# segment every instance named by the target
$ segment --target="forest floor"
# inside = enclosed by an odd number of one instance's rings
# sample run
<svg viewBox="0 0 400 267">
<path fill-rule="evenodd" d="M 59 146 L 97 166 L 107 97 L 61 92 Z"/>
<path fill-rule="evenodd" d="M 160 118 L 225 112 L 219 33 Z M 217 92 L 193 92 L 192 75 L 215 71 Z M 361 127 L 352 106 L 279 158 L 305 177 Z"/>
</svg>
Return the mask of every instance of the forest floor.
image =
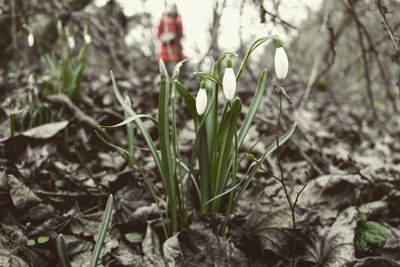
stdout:
<svg viewBox="0 0 400 267">
<path fill-rule="evenodd" d="M 73 266 L 87 266 L 108 195 L 113 194 L 115 202 L 110 233 L 105 242 L 101 260 L 103 266 L 168 266 L 226 266 L 289 266 L 293 243 L 291 231 L 290 209 L 280 183 L 260 173 L 253 181 L 230 220 L 226 236 L 220 237 L 213 230 L 222 218 L 215 214 L 199 217 L 192 216 L 190 226 L 166 241 L 161 232 L 157 207 L 139 172 L 129 169 L 125 157 L 102 142 L 95 133 L 98 126 L 115 124 L 123 119 L 123 111 L 118 105 L 112 90 L 111 81 L 108 76 L 88 77 L 83 85 L 79 99 L 74 102 L 62 95 L 36 95 L 27 81 L 28 72 L 1 74 L 0 142 L 0 266 L 56 266 L 58 262 L 55 240 L 60 232 L 64 235 Z M 299 122 L 295 134 L 282 148 L 282 162 L 285 179 L 292 189 L 290 193 L 294 196 L 307 183 L 300 197 L 296 211 L 297 231 L 295 246 L 297 266 L 400 266 L 400 133 L 390 126 L 365 121 L 360 110 L 351 106 L 338 106 L 339 99 L 330 102 L 329 92 L 320 92 L 310 99 L 306 109 L 298 109 L 285 105 L 282 128 L 286 130 L 293 121 Z M 277 114 L 277 97 L 269 87 L 267 96 L 245 142 L 245 149 L 257 156 L 272 142 Z M 144 79 L 136 91 L 130 82 L 117 78 L 120 89 L 132 95 L 133 105 L 137 112 L 155 116 L 158 93 L 152 79 Z M 180 141 L 187 149 L 186 154 L 190 153 L 194 134 L 187 111 L 180 103 L 179 120 Z M 366 241 L 364 251 L 356 251 L 354 243 L 356 233 L 376 237 L 376 232 L 361 217 L 359 211 L 366 216 L 366 221 L 378 223 L 385 233 L 383 242 Z M 147 151 L 138 150 L 136 156 L 155 184 L 161 195 L 162 191 L 152 159 Z M 41 125 L 31 125 L 23 118 L 32 113 L 30 97 L 40 102 Z M 117 140 L 125 140 L 123 128 L 108 131 Z M 279 172 L 274 155 L 265 165 L 273 172 Z M 19 121 L 20 125 L 14 132 L 10 127 L 10 118 Z M 250 163 L 244 159 L 239 166 L 240 173 L 244 172 Z M 244 103 L 248 102 L 249 94 L 239 91 Z M 156 131 L 149 126 L 153 139 L 157 138 Z"/>
</svg>

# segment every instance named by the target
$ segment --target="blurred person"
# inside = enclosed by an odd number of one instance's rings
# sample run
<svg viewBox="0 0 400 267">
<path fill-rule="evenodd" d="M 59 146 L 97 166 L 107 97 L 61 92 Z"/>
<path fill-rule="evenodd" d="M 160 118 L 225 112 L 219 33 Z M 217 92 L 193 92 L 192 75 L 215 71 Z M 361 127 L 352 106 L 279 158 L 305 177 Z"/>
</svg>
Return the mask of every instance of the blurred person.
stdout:
<svg viewBox="0 0 400 267">
<path fill-rule="evenodd" d="M 178 9 L 176 4 L 166 4 L 164 12 L 158 26 L 158 32 L 157 36 L 161 43 L 160 48 L 158 55 L 158 60 L 162 59 L 166 65 L 169 72 L 173 69 L 174 64 L 186 58 L 183 53 L 181 42 L 183 35 L 183 31 L 182 22 L 179 14 Z"/>
</svg>

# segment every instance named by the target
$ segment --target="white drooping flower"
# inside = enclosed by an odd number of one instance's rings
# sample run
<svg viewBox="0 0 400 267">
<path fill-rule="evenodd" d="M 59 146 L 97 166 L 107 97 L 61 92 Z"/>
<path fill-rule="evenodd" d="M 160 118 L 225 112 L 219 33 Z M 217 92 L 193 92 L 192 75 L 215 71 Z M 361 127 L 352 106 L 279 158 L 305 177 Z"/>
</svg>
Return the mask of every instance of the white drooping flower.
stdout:
<svg viewBox="0 0 400 267">
<path fill-rule="evenodd" d="M 84 36 L 84 40 L 86 44 L 90 44 L 91 42 L 91 38 L 89 34 L 85 34 Z"/>
<path fill-rule="evenodd" d="M 202 115 L 205 111 L 207 106 L 207 94 L 205 88 L 205 84 L 203 80 L 201 84 L 201 85 L 196 97 L 196 108 L 198 115 Z"/>
<path fill-rule="evenodd" d="M 68 41 L 68 45 L 71 50 L 75 48 L 75 41 L 73 37 L 74 36 L 69 36 L 67 40 Z"/>
<path fill-rule="evenodd" d="M 275 56 L 274 60 L 275 66 L 275 71 L 278 78 L 279 79 L 285 79 L 287 75 L 289 66 L 288 58 L 284 49 L 282 46 L 276 48 Z"/>
<path fill-rule="evenodd" d="M 230 58 L 228 58 L 223 79 L 223 89 L 224 95 L 227 100 L 232 100 L 235 94 L 236 88 L 236 79 L 235 74 L 232 67 L 232 62 Z"/>
<path fill-rule="evenodd" d="M 28 45 L 29 47 L 33 47 L 34 43 L 34 36 L 31 32 L 30 34 L 29 32 L 27 40 L 28 41 Z"/>
</svg>

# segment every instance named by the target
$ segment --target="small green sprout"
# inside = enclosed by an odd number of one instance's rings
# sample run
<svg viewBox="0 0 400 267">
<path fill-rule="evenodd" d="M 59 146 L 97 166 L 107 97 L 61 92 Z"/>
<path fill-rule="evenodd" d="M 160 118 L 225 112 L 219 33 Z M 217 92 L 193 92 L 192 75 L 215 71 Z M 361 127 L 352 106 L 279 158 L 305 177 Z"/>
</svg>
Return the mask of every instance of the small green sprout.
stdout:
<svg viewBox="0 0 400 267">
<path fill-rule="evenodd" d="M 386 234 L 384 228 L 379 224 L 375 222 L 371 221 L 367 221 L 366 214 L 359 210 L 359 216 L 360 220 L 358 221 L 357 226 L 355 230 L 354 245 L 357 256 L 365 252 L 370 248 L 375 247 L 383 247 L 386 242 Z"/>
</svg>

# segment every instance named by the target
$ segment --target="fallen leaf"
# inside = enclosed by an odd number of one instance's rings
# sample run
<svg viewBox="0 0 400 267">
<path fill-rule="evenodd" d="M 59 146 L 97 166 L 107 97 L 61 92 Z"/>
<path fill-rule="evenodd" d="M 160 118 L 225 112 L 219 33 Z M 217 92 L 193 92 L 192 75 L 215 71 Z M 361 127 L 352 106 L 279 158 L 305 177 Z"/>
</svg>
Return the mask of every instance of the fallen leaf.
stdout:
<svg viewBox="0 0 400 267">
<path fill-rule="evenodd" d="M 33 206 L 41 202 L 41 199 L 37 197 L 35 193 L 32 192 L 30 188 L 25 185 L 13 175 L 3 175 L 0 178 L 7 179 L 7 183 L 9 188 L 9 192 L 13 203 L 17 209 L 22 209 Z"/>
<path fill-rule="evenodd" d="M 23 136 L 38 139 L 47 139 L 52 137 L 62 130 L 67 126 L 69 122 L 67 121 L 60 121 L 62 122 L 49 123 L 38 126 L 30 129 L 22 133 Z"/>
</svg>

